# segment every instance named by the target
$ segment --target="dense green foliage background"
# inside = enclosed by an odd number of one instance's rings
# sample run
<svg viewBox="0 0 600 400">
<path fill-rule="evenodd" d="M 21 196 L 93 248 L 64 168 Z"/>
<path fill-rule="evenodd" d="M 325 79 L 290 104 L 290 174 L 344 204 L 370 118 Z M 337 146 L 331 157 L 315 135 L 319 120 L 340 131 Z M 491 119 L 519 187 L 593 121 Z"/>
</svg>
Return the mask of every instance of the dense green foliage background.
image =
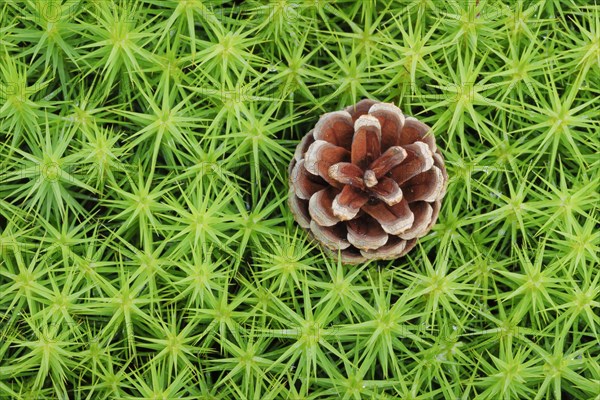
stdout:
<svg viewBox="0 0 600 400">
<path fill-rule="evenodd" d="M 599 303 L 600 71 L 600 6 L 565 0 L 499 2 L 393 1 L 198 1 L 13 0 L 0 2 L 0 398 L 37 399 L 298 399 L 302 398 L 501 399 L 595 398 L 600 391 Z M 347 267 L 323 255 L 296 226 L 287 207 L 287 167 L 297 142 L 325 112 L 338 110 L 366 97 L 391 102 L 429 124 L 446 159 L 450 182 L 438 224 L 406 258 Z"/>
</svg>

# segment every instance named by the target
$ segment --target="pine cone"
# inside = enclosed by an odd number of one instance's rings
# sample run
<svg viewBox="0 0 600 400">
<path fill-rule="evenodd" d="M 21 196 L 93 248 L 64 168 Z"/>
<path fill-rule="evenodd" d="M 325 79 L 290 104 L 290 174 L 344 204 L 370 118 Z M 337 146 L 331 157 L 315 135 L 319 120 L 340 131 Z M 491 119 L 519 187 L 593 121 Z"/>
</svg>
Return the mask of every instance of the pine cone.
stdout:
<svg viewBox="0 0 600 400">
<path fill-rule="evenodd" d="M 426 135 L 430 128 L 413 117 L 405 117 L 399 108 L 394 105 L 366 99 L 341 111 L 324 114 L 313 129 L 299 143 L 289 168 L 290 182 L 289 205 L 299 225 L 310 232 L 326 249 L 335 254 L 339 251 L 345 263 L 356 263 L 371 259 L 393 259 L 403 256 L 416 245 L 416 239 L 426 234 L 436 222 L 447 183 L 447 175 L 443 158 L 432 135 Z"/>
</svg>

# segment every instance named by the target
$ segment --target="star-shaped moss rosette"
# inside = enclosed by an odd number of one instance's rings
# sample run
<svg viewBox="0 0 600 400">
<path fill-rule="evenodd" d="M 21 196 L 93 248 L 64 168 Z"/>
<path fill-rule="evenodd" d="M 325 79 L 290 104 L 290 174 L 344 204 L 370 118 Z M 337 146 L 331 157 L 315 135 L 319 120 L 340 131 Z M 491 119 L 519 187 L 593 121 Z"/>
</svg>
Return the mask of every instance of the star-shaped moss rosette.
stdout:
<svg viewBox="0 0 600 400">
<path fill-rule="evenodd" d="M 392 259 L 402 257 L 415 246 L 418 238 L 424 236 L 436 222 L 446 189 L 448 179 L 443 158 L 427 125 L 412 117 L 406 117 L 396 105 L 369 100 L 364 100 L 343 110 L 324 114 L 313 129 L 299 143 L 289 168 L 290 183 L 289 204 L 297 223 L 312 234 L 329 252 L 339 253 L 345 263 L 356 263 L 371 259 Z"/>
</svg>

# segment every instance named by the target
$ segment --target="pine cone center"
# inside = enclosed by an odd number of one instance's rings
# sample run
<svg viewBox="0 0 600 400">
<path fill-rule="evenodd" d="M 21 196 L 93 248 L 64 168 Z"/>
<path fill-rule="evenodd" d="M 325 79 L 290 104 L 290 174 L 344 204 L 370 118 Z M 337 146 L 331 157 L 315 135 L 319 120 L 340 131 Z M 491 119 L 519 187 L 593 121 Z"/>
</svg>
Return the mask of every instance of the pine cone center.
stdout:
<svg viewBox="0 0 600 400">
<path fill-rule="evenodd" d="M 378 183 L 377 177 L 374 171 L 370 169 L 369 169 L 365 171 L 363 176 L 363 180 L 367 188 L 371 188 L 377 185 Z"/>
</svg>

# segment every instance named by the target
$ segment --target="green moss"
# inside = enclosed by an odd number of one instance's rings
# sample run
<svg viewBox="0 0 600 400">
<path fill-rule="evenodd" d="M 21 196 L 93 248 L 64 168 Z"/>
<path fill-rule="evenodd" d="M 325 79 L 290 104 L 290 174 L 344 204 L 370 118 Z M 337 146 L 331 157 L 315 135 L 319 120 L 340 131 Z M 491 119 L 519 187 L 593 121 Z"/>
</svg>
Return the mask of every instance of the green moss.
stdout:
<svg viewBox="0 0 600 400">
<path fill-rule="evenodd" d="M 501 399 L 594 398 L 600 386 L 598 335 L 600 298 L 600 135 L 600 7 L 566 0 L 501 2 L 497 1 L 258 1 L 94 0 L 30 1 L 0 1 L 0 398 L 146 399 L 305 398 Z M 405 258 L 350 267 L 322 254 L 295 224 L 286 203 L 288 163 L 299 140 L 323 114 L 353 104 L 365 97 L 391 102 L 430 125 L 445 158 L 450 180 L 438 223 Z"/>
</svg>

